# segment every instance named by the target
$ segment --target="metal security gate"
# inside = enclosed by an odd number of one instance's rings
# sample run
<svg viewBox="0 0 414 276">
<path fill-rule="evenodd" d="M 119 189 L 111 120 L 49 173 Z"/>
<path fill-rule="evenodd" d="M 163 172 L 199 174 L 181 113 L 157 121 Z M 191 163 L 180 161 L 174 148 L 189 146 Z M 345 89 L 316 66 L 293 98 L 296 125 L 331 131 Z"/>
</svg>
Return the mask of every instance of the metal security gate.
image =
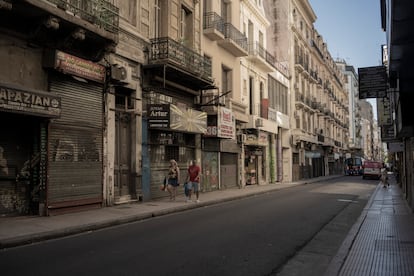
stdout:
<svg viewBox="0 0 414 276">
<path fill-rule="evenodd" d="M 221 153 L 221 158 L 220 167 L 221 177 L 220 175 L 221 181 L 221 187 L 225 189 L 228 188 L 237 187 L 237 162 L 238 164 L 237 154 L 229 153 Z"/>
<path fill-rule="evenodd" d="M 61 76 L 57 77 L 50 82 L 50 91 L 61 96 L 62 106 L 61 117 L 49 125 L 49 140 L 48 144 L 49 160 L 47 195 L 47 202 L 50 213 L 52 209 L 78 207 L 83 205 L 102 204 L 102 181 L 103 169 L 102 158 L 103 96 L 103 86 L 91 83 L 83 83 Z"/>
</svg>

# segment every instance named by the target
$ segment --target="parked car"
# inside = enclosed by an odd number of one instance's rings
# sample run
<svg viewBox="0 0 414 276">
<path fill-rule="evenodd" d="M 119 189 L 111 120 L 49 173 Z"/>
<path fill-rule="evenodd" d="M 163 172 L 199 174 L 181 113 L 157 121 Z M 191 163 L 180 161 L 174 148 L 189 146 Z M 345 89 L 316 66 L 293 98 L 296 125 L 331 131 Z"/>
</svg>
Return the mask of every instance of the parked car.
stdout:
<svg viewBox="0 0 414 276">
<path fill-rule="evenodd" d="M 365 161 L 363 165 L 363 179 L 369 178 L 380 179 L 381 177 L 382 172 L 381 171 L 383 167 L 384 169 L 384 165 L 382 162 L 372 161 Z"/>
</svg>

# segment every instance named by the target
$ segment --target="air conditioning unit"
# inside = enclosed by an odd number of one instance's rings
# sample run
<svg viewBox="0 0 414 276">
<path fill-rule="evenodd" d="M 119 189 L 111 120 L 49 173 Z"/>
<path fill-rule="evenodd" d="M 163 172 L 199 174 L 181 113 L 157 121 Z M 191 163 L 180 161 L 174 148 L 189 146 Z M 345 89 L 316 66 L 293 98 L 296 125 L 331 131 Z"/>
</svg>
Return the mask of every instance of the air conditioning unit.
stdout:
<svg viewBox="0 0 414 276">
<path fill-rule="evenodd" d="M 255 121 L 255 125 L 256 129 L 258 127 L 263 127 L 263 119 L 261 118 L 257 118 Z"/>
<path fill-rule="evenodd" d="M 240 145 L 241 144 L 245 142 L 247 137 L 246 134 L 238 134 L 237 137 L 237 141 Z"/>
<path fill-rule="evenodd" d="M 127 84 L 131 83 L 131 76 L 132 72 L 130 67 L 128 66 L 121 66 L 117 64 L 111 66 L 111 79 L 117 82 L 124 83 L 122 84 Z"/>
</svg>

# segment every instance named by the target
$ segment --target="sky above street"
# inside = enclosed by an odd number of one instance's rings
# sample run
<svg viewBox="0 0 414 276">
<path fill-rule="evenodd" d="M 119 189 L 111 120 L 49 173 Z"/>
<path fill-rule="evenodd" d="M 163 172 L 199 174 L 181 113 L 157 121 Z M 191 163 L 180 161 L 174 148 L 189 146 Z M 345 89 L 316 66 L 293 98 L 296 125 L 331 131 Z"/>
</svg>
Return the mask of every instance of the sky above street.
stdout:
<svg viewBox="0 0 414 276">
<path fill-rule="evenodd" d="M 368 67 L 381 65 L 381 45 L 386 43 L 386 36 L 381 27 L 380 4 L 380 0 L 308 0 L 313 9 L 317 17 L 316 21 L 314 24 L 315 28 L 327 44 L 329 52 L 334 59 L 340 58 L 346 61 L 348 65 L 353 65 L 357 73 L 358 67 Z M 376 108 L 375 99 L 369 101 L 374 107 L 374 113 L 376 116 Z"/>
<path fill-rule="evenodd" d="M 317 17 L 316 21 L 314 25 L 317 30 L 323 37 L 328 46 L 331 56 L 335 59 L 338 57 L 344 59 L 349 65 L 353 65 L 355 68 L 362 67 L 376 66 L 381 64 L 381 45 L 386 43 L 385 38 L 385 34 L 381 28 L 380 7 L 380 0 L 309 0 L 310 3 Z"/>
</svg>

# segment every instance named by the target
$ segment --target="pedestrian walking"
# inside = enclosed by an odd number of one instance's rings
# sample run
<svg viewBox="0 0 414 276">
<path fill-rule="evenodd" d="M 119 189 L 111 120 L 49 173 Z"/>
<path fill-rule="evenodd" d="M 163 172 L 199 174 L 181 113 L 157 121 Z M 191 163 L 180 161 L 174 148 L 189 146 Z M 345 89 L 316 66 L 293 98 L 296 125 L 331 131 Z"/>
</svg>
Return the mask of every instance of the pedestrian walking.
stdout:
<svg viewBox="0 0 414 276">
<path fill-rule="evenodd" d="M 200 202 L 199 199 L 200 179 L 201 174 L 201 170 L 200 166 L 197 165 L 197 161 L 196 160 L 192 160 L 190 166 L 188 167 L 187 174 L 187 181 L 186 183 L 188 191 L 188 195 L 187 202 L 191 202 L 191 197 L 194 192 L 196 196 L 196 203 Z"/>
<path fill-rule="evenodd" d="M 174 201 L 176 199 L 177 189 L 178 185 L 179 187 L 180 171 L 177 162 L 173 159 L 170 160 L 170 165 L 168 174 L 167 189 L 169 193 L 170 197 L 170 200 Z"/>
<path fill-rule="evenodd" d="M 383 188 L 389 187 L 388 174 L 388 170 L 385 168 L 383 168 L 381 174 L 381 181 L 383 185 Z"/>
</svg>

